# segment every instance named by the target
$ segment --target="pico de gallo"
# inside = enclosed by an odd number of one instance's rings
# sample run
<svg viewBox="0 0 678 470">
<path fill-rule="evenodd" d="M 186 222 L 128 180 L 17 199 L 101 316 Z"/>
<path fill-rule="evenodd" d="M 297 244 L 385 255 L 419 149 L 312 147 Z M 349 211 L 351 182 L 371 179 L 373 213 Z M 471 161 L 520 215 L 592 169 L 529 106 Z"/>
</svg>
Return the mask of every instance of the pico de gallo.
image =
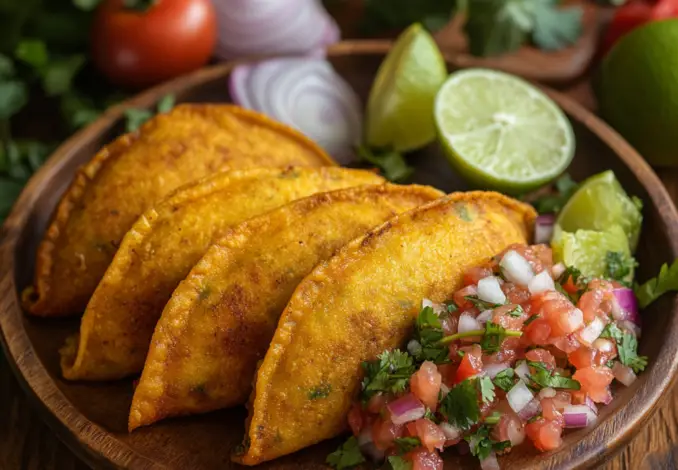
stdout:
<svg viewBox="0 0 678 470">
<path fill-rule="evenodd" d="M 483 470 L 499 469 L 497 456 L 526 441 L 545 453 L 562 445 L 562 434 L 567 429 L 591 426 L 596 422 L 599 404 L 610 404 L 613 398 L 610 386 L 615 379 L 625 386 L 631 385 L 648 360 L 637 353 L 640 324 L 637 303 L 633 291 L 618 281 L 610 279 L 586 279 L 577 270 L 554 262 L 551 249 L 546 245 L 513 245 L 484 264 L 471 268 L 464 274 L 463 285 L 447 303 L 435 303 L 425 299 L 415 324 L 414 333 L 405 350 L 385 350 L 377 359 L 363 364 L 364 374 L 360 395 L 350 410 L 348 421 L 353 436 L 327 459 L 337 469 L 349 468 L 370 459 L 385 463 L 395 470 L 443 470 L 441 453 L 453 446 L 466 447 L 479 458 Z"/>
</svg>

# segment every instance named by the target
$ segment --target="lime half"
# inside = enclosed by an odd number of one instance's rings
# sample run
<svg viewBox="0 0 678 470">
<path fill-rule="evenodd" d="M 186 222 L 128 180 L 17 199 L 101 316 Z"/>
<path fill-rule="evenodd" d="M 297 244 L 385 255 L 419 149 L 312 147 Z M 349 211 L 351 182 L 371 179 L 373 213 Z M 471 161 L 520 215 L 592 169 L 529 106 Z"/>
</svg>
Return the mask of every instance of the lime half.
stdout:
<svg viewBox="0 0 678 470">
<path fill-rule="evenodd" d="M 556 224 L 562 231 L 573 232 L 579 229 L 604 231 L 614 224 L 620 226 L 626 235 L 631 252 L 635 251 L 637 244 L 642 222 L 642 215 L 640 211 L 641 202 L 637 199 L 631 200 L 617 180 L 613 172 L 609 170 L 593 176 L 584 181 L 559 214 Z"/>
<path fill-rule="evenodd" d="M 573 158 L 575 146 L 574 135 L 570 124 L 564 114 L 552 100 L 539 90 L 525 81 L 509 74 L 483 69 L 467 69 L 452 74 L 439 91 L 435 103 L 435 118 L 440 138 L 450 161 L 462 175 L 474 184 L 516 194 L 532 190 L 552 180 L 565 170 Z"/>
<path fill-rule="evenodd" d="M 376 148 L 390 148 L 399 152 L 411 151 L 426 145 L 435 139 L 436 133 L 433 115 L 433 109 L 436 93 L 447 77 L 446 65 L 437 45 L 429 33 L 419 24 L 414 24 L 402 33 L 380 67 L 370 92 L 366 115 L 366 142 L 368 146 Z"/>
<path fill-rule="evenodd" d="M 555 259 L 562 262 L 567 266 L 578 268 L 586 277 L 603 277 L 606 273 L 607 263 L 606 258 L 608 252 L 620 252 L 626 257 L 630 257 L 630 252 L 625 231 L 618 225 L 612 225 L 606 231 L 578 230 L 571 233 L 557 230 L 552 243 Z M 632 280 L 633 274 L 632 271 L 627 280 Z"/>
</svg>

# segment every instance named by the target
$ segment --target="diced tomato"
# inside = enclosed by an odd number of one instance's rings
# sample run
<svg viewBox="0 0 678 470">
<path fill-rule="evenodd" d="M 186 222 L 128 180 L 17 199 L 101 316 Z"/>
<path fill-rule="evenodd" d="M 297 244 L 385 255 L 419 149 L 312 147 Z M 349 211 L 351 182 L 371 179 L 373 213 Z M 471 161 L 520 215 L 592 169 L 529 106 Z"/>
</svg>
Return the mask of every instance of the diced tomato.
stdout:
<svg viewBox="0 0 678 470">
<path fill-rule="evenodd" d="M 551 338 L 551 344 L 552 344 L 561 351 L 567 354 L 574 351 L 580 347 L 581 345 L 577 339 L 573 334 L 565 336 L 556 338 Z"/>
<path fill-rule="evenodd" d="M 413 394 L 430 409 L 435 412 L 437 408 L 438 397 L 442 381 L 442 376 L 433 362 L 425 361 L 421 366 L 419 370 L 413 374 L 410 380 L 410 389 Z"/>
<path fill-rule="evenodd" d="M 405 455 L 405 459 L 412 463 L 412 470 L 443 470 L 443 466 L 444 464 L 442 459 L 436 451 L 431 452 L 421 447 Z"/>
<path fill-rule="evenodd" d="M 493 312 L 492 322 L 501 325 L 504 329 L 519 330 L 522 328 L 523 324 L 528 317 L 526 313 L 522 313 L 516 317 L 510 313 L 514 312 L 518 306 L 517 304 L 508 304 L 494 309 Z"/>
<path fill-rule="evenodd" d="M 385 407 L 388 402 L 386 395 L 382 393 L 378 393 L 373 395 L 368 402 L 367 407 L 367 411 L 374 414 L 379 414 L 384 407 Z"/>
<path fill-rule="evenodd" d="M 564 427 L 564 419 L 562 415 L 557 408 L 557 404 L 554 398 L 544 398 L 540 401 L 542 409 L 542 416 L 546 419 L 553 422 L 557 423 L 560 427 Z"/>
<path fill-rule="evenodd" d="M 524 342 L 526 340 L 528 345 L 546 345 L 551 334 L 551 327 L 549 326 L 549 322 L 542 318 L 537 318 L 528 324 L 523 333 Z"/>
<path fill-rule="evenodd" d="M 493 439 L 498 442 L 501 442 L 509 440 L 513 437 L 514 439 L 522 434 L 524 439 L 524 431 L 523 424 L 519 417 L 511 410 L 508 412 L 502 413 L 498 423 L 493 427 L 492 434 Z M 522 443 L 522 441 L 518 442 L 512 442 L 512 445 L 518 445 Z"/>
<path fill-rule="evenodd" d="M 557 391 L 555 397 L 553 397 L 554 403 L 556 407 L 559 411 L 563 409 L 572 403 L 572 398 L 571 393 L 562 391 Z"/>
<path fill-rule="evenodd" d="M 416 433 L 425 448 L 426 447 L 429 451 L 433 451 L 436 449 L 442 450 L 446 439 L 445 435 L 441 429 L 434 423 L 428 419 L 419 419 L 415 421 Z M 410 429 L 408 425 L 408 430 Z"/>
<path fill-rule="evenodd" d="M 474 285 L 469 285 L 457 291 L 453 295 L 453 300 L 460 310 L 465 310 L 473 308 L 473 304 L 465 298 L 468 296 L 477 296 L 477 287 Z"/>
<path fill-rule="evenodd" d="M 586 392 L 580 390 L 578 391 L 574 391 L 570 392 L 570 393 L 572 400 L 571 404 L 577 405 L 586 404 L 586 400 L 587 396 Z"/>
<path fill-rule="evenodd" d="M 586 368 L 594 365 L 595 351 L 596 350 L 583 346 L 568 355 L 568 360 L 575 368 L 580 369 Z"/>
<path fill-rule="evenodd" d="M 525 356 L 529 361 L 536 362 L 540 362 L 546 365 L 547 368 L 551 371 L 555 369 L 556 365 L 556 361 L 553 355 L 548 351 L 544 349 L 539 348 L 528 351 Z"/>
<path fill-rule="evenodd" d="M 531 423 L 528 423 L 525 427 L 526 434 L 534 444 L 536 448 L 543 452 L 556 449 L 562 444 L 562 427 L 553 421 L 549 421 L 544 418 L 540 418 Z"/>
<path fill-rule="evenodd" d="M 608 403 L 611 397 L 609 386 L 614 378 L 612 371 L 606 367 L 599 367 L 593 366 L 577 370 L 573 376 L 581 385 L 581 390 L 587 394 L 595 403 Z"/>
<path fill-rule="evenodd" d="M 363 412 L 362 408 L 359 403 L 354 403 L 351 408 L 348 415 L 348 422 L 351 430 L 355 436 L 359 435 L 362 429 L 363 425 Z"/>
<path fill-rule="evenodd" d="M 503 291 L 507 298 L 509 303 L 514 304 L 524 304 L 529 301 L 531 295 L 529 291 L 525 288 L 521 286 L 512 283 L 506 282 L 501 286 Z"/>
<path fill-rule="evenodd" d="M 584 320 L 587 324 L 597 317 L 606 318 L 606 313 L 601 308 L 604 298 L 604 291 L 596 289 L 594 290 L 589 290 L 581 296 L 577 304 L 579 309 L 583 312 Z"/>
<path fill-rule="evenodd" d="M 403 425 L 396 425 L 391 421 L 390 416 L 386 415 L 387 416 L 380 417 L 376 419 L 372 426 L 372 438 L 376 447 L 380 450 L 384 451 L 393 445 L 394 440 L 403 435 L 404 427 Z"/>
<path fill-rule="evenodd" d="M 559 292 L 554 291 L 550 291 L 533 296 L 532 301 L 532 314 L 539 313 L 542 317 L 548 321 L 551 328 L 551 336 L 557 337 L 561 336 L 565 336 L 579 329 L 584 324 L 582 312 L 571 303 L 569 299 Z"/>
<path fill-rule="evenodd" d="M 466 286 L 473 285 L 477 285 L 478 281 L 493 274 L 491 268 L 484 266 L 476 266 L 469 269 L 464 273 L 463 278 L 463 285 Z"/>
<path fill-rule="evenodd" d="M 453 364 L 442 364 L 437 366 L 439 372 L 441 375 L 443 385 L 444 384 L 448 387 L 452 387 L 455 382 L 454 382 L 456 374 L 457 366 Z M 454 356 L 457 359 L 461 359 L 457 354 L 455 349 Z"/>
<path fill-rule="evenodd" d="M 501 343 L 499 351 L 490 355 L 483 355 L 482 357 L 483 365 L 505 363 L 511 363 L 518 359 L 519 351 L 522 351 L 521 344 L 521 338 L 511 337 L 507 338 Z"/>
<path fill-rule="evenodd" d="M 479 345 L 474 345 L 468 348 L 462 348 L 466 351 L 456 372 L 454 382 L 459 383 L 466 379 L 474 376 L 481 372 L 483 365 L 481 357 L 482 352 Z"/>
</svg>

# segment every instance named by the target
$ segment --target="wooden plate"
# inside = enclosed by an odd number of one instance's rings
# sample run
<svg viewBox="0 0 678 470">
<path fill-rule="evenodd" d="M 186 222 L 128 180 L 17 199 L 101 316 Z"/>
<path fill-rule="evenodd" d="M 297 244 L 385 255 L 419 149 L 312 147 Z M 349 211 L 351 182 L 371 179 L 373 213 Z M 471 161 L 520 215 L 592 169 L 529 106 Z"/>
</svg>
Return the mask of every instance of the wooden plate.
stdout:
<svg viewBox="0 0 678 470">
<path fill-rule="evenodd" d="M 170 420 L 127 434 L 126 423 L 132 390 L 131 380 L 98 384 L 66 382 L 60 378 L 57 352 L 65 337 L 77 329 L 79 321 L 49 321 L 25 317 L 19 306 L 18 294 L 31 280 L 35 249 L 53 209 L 77 167 L 87 161 L 97 149 L 120 133 L 123 106 L 150 107 L 164 94 L 172 91 L 180 102 L 223 102 L 229 100 L 227 79 L 231 66 L 227 64 L 207 69 L 150 90 L 122 106 L 114 107 L 95 123 L 63 144 L 27 186 L 0 234 L 0 323 L 5 350 L 20 381 L 62 439 L 90 464 L 101 468 L 165 469 L 194 469 L 237 468 L 229 459 L 229 452 L 239 441 L 243 432 L 244 408 L 238 408 L 196 417 Z M 540 455 L 528 447 L 517 449 L 502 460 L 502 469 L 581 468 L 594 466 L 629 439 L 650 416 L 662 394 L 671 385 L 678 363 L 678 325 L 676 297 L 666 296 L 644 313 L 645 321 L 641 352 L 650 357 L 650 366 L 631 387 L 618 390 L 615 402 L 602 410 L 597 424 L 591 429 L 568 433 L 560 452 Z M 654 173 L 632 148 L 598 119 L 569 99 L 555 92 L 546 90 L 568 114 L 576 131 L 578 151 L 570 172 L 578 179 L 609 168 L 613 169 L 627 190 L 643 199 L 645 219 L 638 255 L 641 280 L 657 272 L 661 263 L 678 257 L 678 215 L 667 193 Z M 338 70 L 364 99 L 380 62 L 391 44 L 387 41 L 343 42 L 329 50 L 329 58 Z M 417 166 L 415 180 L 450 191 L 466 188 L 449 167 L 435 145 L 410 157 Z M 336 447 L 338 441 L 330 441 L 261 466 L 267 469 L 322 468 L 325 455 Z M 448 468 L 477 468 L 472 458 L 458 456 L 452 450 L 446 458 Z"/>
</svg>

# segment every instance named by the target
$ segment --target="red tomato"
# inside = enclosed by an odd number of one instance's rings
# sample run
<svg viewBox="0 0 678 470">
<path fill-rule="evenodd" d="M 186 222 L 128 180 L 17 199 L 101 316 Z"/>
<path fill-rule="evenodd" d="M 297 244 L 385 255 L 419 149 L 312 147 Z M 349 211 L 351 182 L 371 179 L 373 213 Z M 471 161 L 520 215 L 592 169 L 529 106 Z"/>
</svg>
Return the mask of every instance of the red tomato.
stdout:
<svg viewBox="0 0 678 470">
<path fill-rule="evenodd" d="M 574 379 L 580 382 L 582 391 L 587 393 L 590 398 L 597 403 L 608 403 L 611 399 L 611 394 L 609 388 L 610 384 L 614 378 L 612 371 L 606 367 L 589 367 L 577 370 L 573 376 Z"/>
<path fill-rule="evenodd" d="M 412 470 L 443 470 L 443 466 L 444 464 L 442 458 L 434 451 L 430 452 L 425 449 L 420 447 L 411 452 L 406 455 L 405 459 L 412 462 Z"/>
<path fill-rule="evenodd" d="M 352 432 L 356 436 L 359 434 L 363 426 L 363 414 L 362 407 L 358 403 L 354 403 L 351 408 L 348 415 L 348 422 Z"/>
<path fill-rule="evenodd" d="M 468 378 L 476 375 L 482 371 L 483 364 L 481 358 L 481 351 L 479 345 L 475 345 L 465 353 L 455 375 L 455 383 L 459 383 Z"/>
<path fill-rule="evenodd" d="M 468 300 L 464 297 L 471 296 L 477 296 L 477 287 L 474 285 L 469 285 L 457 291 L 453 295 L 453 299 L 454 303 L 458 306 L 460 310 L 466 310 L 472 308 L 473 304 Z"/>
<path fill-rule="evenodd" d="M 547 320 L 540 318 L 535 319 L 524 329 L 524 337 L 528 344 L 543 345 L 547 344 L 549 338 L 551 333 L 551 328 Z"/>
<path fill-rule="evenodd" d="M 558 411 L 557 407 L 557 403 L 555 398 L 541 398 L 542 416 L 548 420 L 557 423 L 560 427 L 564 426 L 564 419 L 562 414 Z"/>
<path fill-rule="evenodd" d="M 421 441 L 423 446 L 430 451 L 434 451 L 436 449 L 442 450 L 446 440 L 445 434 L 443 432 L 438 426 L 428 419 L 419 419 L 415 422 L 416 430 L 416 434 Z"/>
<path fill-rule="evenodd" d="M 380 450 L 384 451 L 391 447 L 395 439 L 402 436 L 404 429 L 404 425 L 394 425 L 387 413 L 387 416 L 378 418 L 372 426 L 372 436 L 375 446 Z"/>
<path fill-rule="evenodd" d="M 543 452 L 556 449 L 561 445 L 562 441 L 561 437 L 562 433 L 562 428 L 555 422 L 547 420 L 543 418 L 540 418 L 535 421 L 526 425 L 525 427 L 525 431 L 527 435 L 534 444 L 536 448 Z"/>
<path fill-rule="evenodd" d="M 491 269 L 485 266 L 476 266 L 471 268 L 470 268 L 464 273 L 463 278 L 463 285 L 465 286 L 477 284 L 480 280 L 493 274 Z"/>
<path fill-rule="evenodd" d="M 197 69 L 206 64 L 212 53 L 216 42 L 217 28 L 214 8 L 210 0 L 158 0 L 146 10 L 141 11 L 124 7 L 124 0 L 105 0 L 97 9 L 92 26 L 91 36 L 93 61 L 103 74 L 115 84 L 130 87 L 146 87 Z"/>
<path fill-rule="evenodd" d="M 442 376 L 433 362 L 425 361 L 417 372 L 413 374 L 410 380 L 410 388 L 412 393 L 431 410 L 434 411 L 437 409 L 438 397 L 442 381 Z"/>
<path fill-rule="evenodd" d="M 529 351 L 524 355 L 529 361 L 536 362 L 540 362 L 546 365 L 547 369 L 551 371 L 555 369 L 556 365 L 556 361 L 553 355 L 548 351 L 544 349 L 537 348 Z"/>
</svg>

